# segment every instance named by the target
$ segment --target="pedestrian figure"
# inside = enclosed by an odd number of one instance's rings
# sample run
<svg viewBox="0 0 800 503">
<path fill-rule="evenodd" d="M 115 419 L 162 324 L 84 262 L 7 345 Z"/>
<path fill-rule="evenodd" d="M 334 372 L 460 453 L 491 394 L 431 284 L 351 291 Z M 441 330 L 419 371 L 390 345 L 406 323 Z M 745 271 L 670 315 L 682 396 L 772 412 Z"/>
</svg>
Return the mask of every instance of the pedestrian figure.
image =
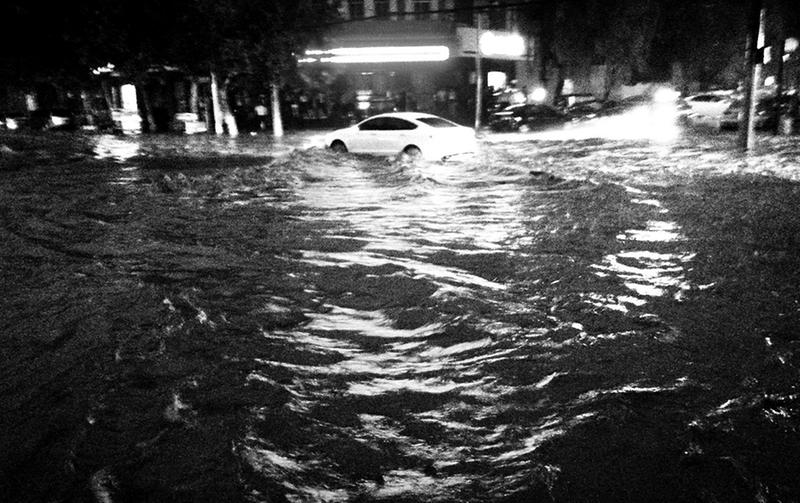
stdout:
<svg viewBox="0 0 800 503">
<path fill-rule="evenodd" d="M 455 89 L 450 88 L 448 92 L 447 101 L 448 118 L 453 119 L 456 117 L 457 101 L 457 97 Z"/>
<path fill-rule="evenodd" d="M 259 129 L 263 131 L 267 128 L 267 123 L 268 109 L 264 102 L 266 98 L 262 95 L 259 100 L 258 104 L 254 108 L 257 118 L 258 124 Z"/>
</svg>

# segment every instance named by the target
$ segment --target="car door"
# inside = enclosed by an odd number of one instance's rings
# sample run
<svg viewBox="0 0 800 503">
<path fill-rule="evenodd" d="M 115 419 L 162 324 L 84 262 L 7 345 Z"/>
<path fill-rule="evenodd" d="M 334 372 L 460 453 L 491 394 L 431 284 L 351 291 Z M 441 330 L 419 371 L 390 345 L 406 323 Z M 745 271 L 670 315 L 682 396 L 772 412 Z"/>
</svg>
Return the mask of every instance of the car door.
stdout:
<svg viewBox="0 0 800 503">
<path fill-rule="evenodd" d="M 382 138 L 381 134 L 385 128 L 383 117 L 374 117 L 364 121 L 357 126 L 357 130 L 349 142 L 348 148 L 351 152 L 358 153 L 381 153 L 381 148 L 380 143 Z"/>
<path fill-rule="evenodd" d="M 384 129 L 380 135 L 380 147 L 383 154 L 391 155 L 399 153 L 407 146 L 412 144 L 421 147 L 419 144 L 420 140 L 416 136 L 417 125 L 407 120 L 396 117 L 386 117 L 384 120 Z"/>
</svg>

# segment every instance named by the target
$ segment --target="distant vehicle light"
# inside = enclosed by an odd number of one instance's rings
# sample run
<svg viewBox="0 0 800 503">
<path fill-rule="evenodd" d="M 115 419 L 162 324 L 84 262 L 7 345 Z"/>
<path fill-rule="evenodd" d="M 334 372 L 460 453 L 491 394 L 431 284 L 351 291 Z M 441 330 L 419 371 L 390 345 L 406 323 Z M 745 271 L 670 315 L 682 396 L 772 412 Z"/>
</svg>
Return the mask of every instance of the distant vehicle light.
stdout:
<svg viewBox="0 0 800 503">
<path fill-rule="evenodd" d="M 544 102 L 547 96 L 547 92 L 545 88 L 540 87 L 531 92 L 531 99 L 536 102 Z"/>
<path fill-rule="evenodd" d="M 298 61 L 302 63 L 314 62 L 343 64 L 350 63 L 373 63 L 396 62 L 426 62 L 446 61 L 450 56 L 450 49 L 446 46 L 388 46 L 386 47 L 343 47 L 326 50 L 307 50 L 304 57 Z"/>
<path fill-rule="evenodd" d="M 507 34 L 488 31 L 480 35 L 479 45 L 481 53 L 485 55 L 506 56 L 519 57 L 524 55 L 526 51 L 525 40 L 521 35 L 513 33 L 507 33 Z"/>
<path fill-rule="evenodd" d="M 359 101 L 357 104 L 357 108 L 360 110 L 366 110 L 370 108 L 370 103 L 367 101 Z"/>
</svg>

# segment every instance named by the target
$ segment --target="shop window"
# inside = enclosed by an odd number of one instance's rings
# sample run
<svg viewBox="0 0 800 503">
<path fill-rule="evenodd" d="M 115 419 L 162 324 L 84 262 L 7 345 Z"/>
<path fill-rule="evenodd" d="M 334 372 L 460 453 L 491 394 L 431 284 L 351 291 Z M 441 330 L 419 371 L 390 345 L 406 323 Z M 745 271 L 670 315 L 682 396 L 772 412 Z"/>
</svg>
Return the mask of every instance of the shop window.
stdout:
<svg viewBox="0 0 800 503">
<path fill-rule="evenodd" d="M 364 0 L 348 0 L 348 8 L 350 19 L 355 19 L 364 18 L 365 14 Z"/>
<path fill-rule="evenodd" d="M 413 7 L 414 15 L 416 19 L 430 19 L 431 4 L 430 0 L 413 0 Z"/>
<path fill-rule="evenodd" d="M 379 17 L 387 17 L 390 12 L 390 0 L 374 0 L 375 15 Z"/>
</svg>

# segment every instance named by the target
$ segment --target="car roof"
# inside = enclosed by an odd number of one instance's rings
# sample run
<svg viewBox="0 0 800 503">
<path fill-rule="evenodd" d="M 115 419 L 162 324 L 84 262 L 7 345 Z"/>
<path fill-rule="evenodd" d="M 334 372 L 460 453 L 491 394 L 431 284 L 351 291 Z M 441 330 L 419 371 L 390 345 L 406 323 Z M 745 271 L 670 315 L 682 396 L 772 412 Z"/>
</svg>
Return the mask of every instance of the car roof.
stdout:
<svg viewBox="0 0 800 503">
<path fill-rule="evenodd" d="M 392 117 L 397 118 L 410 119 L 414 120 L 422 118 L 441 118 L 441 117 L 431 114 L 419 112 L 388 112 L 368 117 L 366 120 L 381 117 Z"/>
</svg>

